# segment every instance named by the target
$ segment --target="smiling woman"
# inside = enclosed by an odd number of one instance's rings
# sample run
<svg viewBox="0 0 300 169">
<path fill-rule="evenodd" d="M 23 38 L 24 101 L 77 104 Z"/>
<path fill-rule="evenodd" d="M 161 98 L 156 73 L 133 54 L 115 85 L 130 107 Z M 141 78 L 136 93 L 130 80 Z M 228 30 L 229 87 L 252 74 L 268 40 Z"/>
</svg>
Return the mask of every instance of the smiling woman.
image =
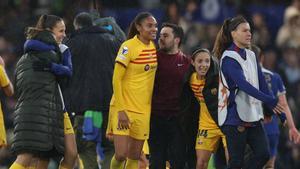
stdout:
<svg viewBox="0 0 300 169">
<path fill-rule="evenodd" d="M 207 72 L 209 68 L 211 63 L 210 54 L 208 51 L 204 50 L 203 51 L 199 50 L 199 51 L 194 52 L 192 56 L 193 56 L 192 63 L 197 73 L 197 77 L 199 80 L 203 80 L 204 79 Z"/>
<path fill-rule="evenodd" d="M 58 22 L 57 23 L 52 29 L 53 30 L 49 30 L 54 34 L 54 37 L 56 41 L 58 44 L 62 43 L 62 42 L 66 35 L 65 32 L 66 28 L 64 22 L 62 21 Z"/>
<path fill-rule="evenodd" d="M 189 108 L 191 114 L 188 119 L 187 124 L 193 124 L 192 127 L 194 131 L 193 135 L 189 136 L 189 140 L 193 140 L 193 145 L 195 145 L 196 153 L 197 158 L 196 169 L 206 169 L 211 155 L 218 149 L 219 145 L 223 145 L 225 152 L 226 157 L 228 157 L 228 152 L 227 152 L 225 136 L 220 129 L 218 125 L 218 96 L 217 92 L 219 77 L 219 67 L 216 59 L 211 54 L 208 49 L 199 48 L 194 51 L 192 55 L 192 65 L 187 75 L 188 78 L 185 81 L 185 87 L 186 95 L 189 101 Z M 199 119 L 196 122 L 195 119 Z"/>
<path fill-rule="evenodd" d="M 111 161 L 111 169 L 116 169 L 123 168 L 126 158 L 127 160 L 125 169 L 138 168 L 138 163 L 144 142 L 149 137 L 150 113 L 152 94 L 154 84 L 154 80 L 157 64 L 156 48 L 153 42 L 156 38 L 157 30 L 157 23 L 153 15 L 147 12 L 142 12 L 136 16 L 129 29 L 128 40 L 123 43 L 116 58 L 116 62 L 113 77 L 113 89 L 114 93 L 111 102 L 110 110 L 109 114 L 110 120 L 108 128 L 112 130 L 115 148 L 115 154 Z"/>
<path fill-rule="evenodd" d="M 64 134 L 64 106 L 59 85 L 57 79 L 56 75 L 64 75 L 71 76 L 72 68 L 70 55 L 67 51 L 67 47 L 59 45 L 65 36 L 65 26 L 64 21 L 60 17 L 53 15 L 42 15 L 39 19 L 35 27 L 29 27 L 26 33 L 27 39 L 24 45 L 24 54 L 17 63 L 15 80 L 17 97 L 17 102 L 14 114 L 14 136 L 12 146 L 13 152 L 17 155 L 17 159 L 9 169 L 23 169 L 29 166 L 34 156 L 42 159 L 48 159 L 57 156 L 63 156 L 65 151 Z"/>
</svg>

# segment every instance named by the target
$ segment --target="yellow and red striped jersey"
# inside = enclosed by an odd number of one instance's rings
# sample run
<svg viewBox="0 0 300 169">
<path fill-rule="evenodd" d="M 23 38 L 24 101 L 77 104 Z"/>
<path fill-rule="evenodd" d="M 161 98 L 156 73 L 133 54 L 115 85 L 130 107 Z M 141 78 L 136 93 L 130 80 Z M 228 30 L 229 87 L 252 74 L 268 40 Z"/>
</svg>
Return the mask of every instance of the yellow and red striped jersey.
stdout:
<svg viewBox="0 0 300 169">
<path fill-rule="evenodd" d="M 0 147 L 3 146 L 5 146 L 7 144 L 6 135 L 5 127 L 4 123 L 4 119 L 2 110 L 1 103 L 0 104 Z M 8 86 L 10 82 L 8 76 L 7 78 L 7 73 L 6 75 L 5 70 L 3 66 L 1 64 L 0 67 L 0 87 L 3 87 L 1 88 Z"/>
<path fill-rule="evenodd" d="M 135 37 L 126 41 L 122 44 L 117 57 L 116 62 L 120 63 L 126 67 L 126 72 L 124 77 L 122 81 L 122 92 L 124 99 L 124 109 L 139 113 L 150 113 L 152 96 L 155 74 L 157 67 L 157 58 L 155 44 L 151 41 L 149 45 L 142 43 L 135 35 Z M 115 101 L 113 96 L 111 103 L 113 106 Z"/>
<path fill-rule="evenodd" d="M 194 72 L 191 77 L 190 80 L 190 86 L 195 96 L 199 102 L 200 106 L 199 126 L 199 128 L 204 129 L 214 129 L 218 128 L 218 127 L 215 122 L 212 118 L 208 110 L 202 93 L 205 83 L 205 79 L 199 79 L 197 78 L 197 74 L 198 73 Z"/>
</svg>

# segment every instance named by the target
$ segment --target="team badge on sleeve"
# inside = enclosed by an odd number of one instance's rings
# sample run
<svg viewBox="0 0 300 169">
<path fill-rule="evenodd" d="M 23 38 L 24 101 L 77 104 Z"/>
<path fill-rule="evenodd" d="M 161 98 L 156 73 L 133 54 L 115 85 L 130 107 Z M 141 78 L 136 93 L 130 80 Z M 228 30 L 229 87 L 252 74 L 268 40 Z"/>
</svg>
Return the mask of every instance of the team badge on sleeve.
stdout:
<svg viewBox="0 0 300 169">
<path fill-rule="evenodd" d="M 128 53 L 128 47 L 124 46 L 122 50 L 122 54 L 125 55 Z"/>
<path fill-rule="evenodd" d="M 118 54 L 120 55 L 116 56 L 121 60 L 126 60 L 126 54 L 128 54 L 128 47 L 124 46 L 122 49 L 121 53 Z"/>
<path fill-rule="evenodd" d="M 122 60 L 126 60 L 126 57 L 123 55 L 118 55 L 117 57 Z"/>
</svg>

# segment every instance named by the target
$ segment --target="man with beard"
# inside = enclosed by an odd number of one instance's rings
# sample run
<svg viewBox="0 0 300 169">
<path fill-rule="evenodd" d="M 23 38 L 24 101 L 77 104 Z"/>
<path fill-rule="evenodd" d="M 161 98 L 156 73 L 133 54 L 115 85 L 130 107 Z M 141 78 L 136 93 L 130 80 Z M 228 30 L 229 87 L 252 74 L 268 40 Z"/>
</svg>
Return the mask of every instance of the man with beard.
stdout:
<svg viewBox="0 0 300 169">
<path fill-rule="evenodd" d="M 150 156 L 150 169 L 159 169 L 166 168 L 166 161 L 170 161 L 171 168 L 181 169 L 184 168 L 185 162 L 185 144 L 182 126 L 180 122 L 180 98 L 183 86 L 183 78 L 190 65 L 190 59 L 180 51 L 179 47 L 182 41 L 184 34 L 182 28 L 174 24 L 164 23 L 161 30 L 159 40 L 159 46 L 160 48 L 157 54 L 158 58 L 158 68 L 156 74 L 152 102 L 152 107 L 150 125 L 150 136 L 149 140 Z"/>
</svg>

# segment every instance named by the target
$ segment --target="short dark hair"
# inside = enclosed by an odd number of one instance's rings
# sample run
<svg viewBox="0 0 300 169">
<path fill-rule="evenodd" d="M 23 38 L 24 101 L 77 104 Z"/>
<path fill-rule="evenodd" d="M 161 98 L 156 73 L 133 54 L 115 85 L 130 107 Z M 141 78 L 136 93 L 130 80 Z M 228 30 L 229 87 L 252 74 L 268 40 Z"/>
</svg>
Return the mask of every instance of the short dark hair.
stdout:
<svg viewBox="0 0 300 169">
<path fill-rule="evenodd" d="M 88 27 L 93 26 L 93 20 L 90 14 L 86 12 L 83 12 L 79 13 L 79 14 L 75 16 L 73 25 L 76 26 L 80 28 L 84 28 Z"/>
<path fill-rule="evenodd" d="M 178 46 L 180 46 L 183 40 L 184 36 L 184 32 L 182 28 L 182 27 L 172 23 L 166 23 L 168 22 L 162 24 L 162 28 L 166 27 L 170 27 L 173 31 L 174 35 L 176 38 L 180 38 L 180 42 L 179 42 Z"/>
</svg>

